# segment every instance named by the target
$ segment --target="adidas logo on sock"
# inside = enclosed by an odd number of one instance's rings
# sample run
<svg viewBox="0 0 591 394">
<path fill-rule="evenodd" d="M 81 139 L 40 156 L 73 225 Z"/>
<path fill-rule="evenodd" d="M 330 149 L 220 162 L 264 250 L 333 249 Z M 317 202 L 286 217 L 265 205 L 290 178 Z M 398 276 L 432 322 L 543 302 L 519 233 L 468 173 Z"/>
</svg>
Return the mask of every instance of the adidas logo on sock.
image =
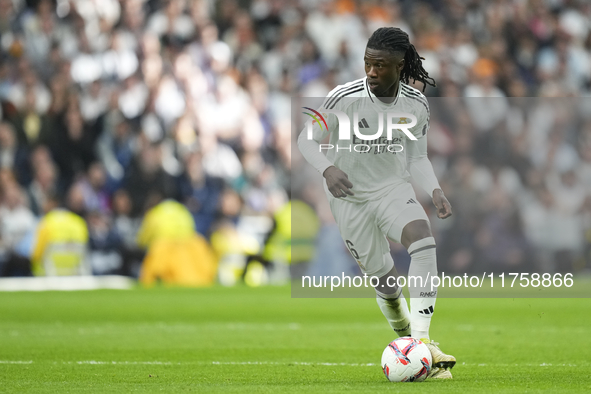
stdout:
<svg viewBox="0 0 591 394">
<path fill-rule="evenodd" d="M 417 202 L 413 199 L 412 198 L 408 200 L 407 203 L 408 204 L 417 204 Z"/>
<path fill-rule="evenodd" d="M 362 120 L 358 122 L 359 129 L 364 128 L 369 128 L 369 126 L 365 118 L 362 118 Z"/>
<path fill-rule="evenodd" d="M 421 311 L 417 311 L 421 314 L 430 315 L 428 314 L 433 314 L 434 310 L 433 306 L 429 306 L 428 310 L 427 308 Z"/>
</svg>

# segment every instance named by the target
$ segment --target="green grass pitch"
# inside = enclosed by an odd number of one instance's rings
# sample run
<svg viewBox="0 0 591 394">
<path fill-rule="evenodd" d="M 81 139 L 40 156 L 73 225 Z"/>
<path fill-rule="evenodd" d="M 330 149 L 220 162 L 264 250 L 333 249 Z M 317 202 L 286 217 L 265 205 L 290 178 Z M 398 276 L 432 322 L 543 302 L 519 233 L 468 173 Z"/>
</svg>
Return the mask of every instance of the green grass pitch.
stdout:
<svg viewBox="0 0 591 394">
<path fill-rule="evenodd" d="M 289 287 L 244 288 L 213 288 L 207 289 L 137 289 L 128 291 L 49 292 L 39 293 L 0 293 L 0 393 L 192 392 L 299 393 L 375 393 L 382 392 L 485 393 L 591 392 L 591 329 L 590 301 L 585 299 L 439 299 L 430 335 L 458 359 L 453 381 L 428 381 L 420 383 L 391 383 L 386 380 L 379 365 L 382 350 L 395 336 L 382 316 L 374 299 L 291 299 Z"/>
</svg>

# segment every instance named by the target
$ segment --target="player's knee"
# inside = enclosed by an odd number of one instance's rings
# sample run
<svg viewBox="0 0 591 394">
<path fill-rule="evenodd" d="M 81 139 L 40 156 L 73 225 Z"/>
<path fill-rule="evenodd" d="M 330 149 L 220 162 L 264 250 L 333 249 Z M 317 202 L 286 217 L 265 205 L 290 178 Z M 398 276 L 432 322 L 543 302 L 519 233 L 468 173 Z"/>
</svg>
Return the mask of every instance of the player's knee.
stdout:
<svg viewBox="0 0 591 394">
<path fill-rule="evenodd" d="M 392 275 L 393 274 L 389 273 L 379 278 L 378 284 L 375 287 L 376 293 L 386 295 L 388 296 L 397 294 L 399 291 L 399 287 L 397 284 L 396 276 Z"/>
<path fill-rule="evenodd" d="M 432 235 L 429 223 L 425 220 L 417 220 L 407 224 L 403 229 L 402 233 L 401 242 L 404 246 L 408 249 L 410 245 L 418 241 L 422 240 L 426 238 L 432 238 Z"/>
</svg>

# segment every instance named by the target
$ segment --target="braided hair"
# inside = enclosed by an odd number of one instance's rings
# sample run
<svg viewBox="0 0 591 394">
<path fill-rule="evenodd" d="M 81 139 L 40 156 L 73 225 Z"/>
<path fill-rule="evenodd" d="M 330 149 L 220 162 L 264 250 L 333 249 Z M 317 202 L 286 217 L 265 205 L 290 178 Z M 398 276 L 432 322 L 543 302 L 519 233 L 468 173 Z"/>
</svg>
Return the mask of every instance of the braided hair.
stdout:
<svg viewBox="0 0 591 394">
<path fill-rule="evenodd" d="M 415 81 L 419 81 L 423 83 L 423 92 L 427 85 L 436 86 L 434 79 L 430 77 L 427 71 L 423 68 L 422 63 L 423 58 L 419 56 L 414 45 L 410 43 L 408 34 L 399 28 L 389 27 L 383 27 L 376 30 L 369 39 L 366 47 L 377 50 L 383 50 L 391 52 L 404 52 L 404 66 L 399 77 L 403 82 L 408 84 L 411 78 Z"/>
</svg>

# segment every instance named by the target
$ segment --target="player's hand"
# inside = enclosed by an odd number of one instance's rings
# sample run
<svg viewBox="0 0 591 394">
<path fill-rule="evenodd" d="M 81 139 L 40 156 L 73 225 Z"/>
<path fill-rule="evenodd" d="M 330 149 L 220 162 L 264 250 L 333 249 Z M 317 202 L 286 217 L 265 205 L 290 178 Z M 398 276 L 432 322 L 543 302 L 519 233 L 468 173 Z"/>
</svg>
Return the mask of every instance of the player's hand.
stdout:
<svg viewBox="0 0 591 394">
<path fill-rule="evenodd" d="M 450 217 L 452 214 L 452 210 L 451 205 L 447 199 L 444 195 L 443 191 L 440 189 L 435 189 L 433 193 L 432 199 L 434 204 L 437 209 L 437 214 L 438 218 L 443 219 Z"/>
<path fill-rule="evenodd" d="M 354 193 L 350 190 L 354 185 L 349 181 L 346 173 L 334 166 L 331 166 L 324 171 L 323 175 L 326 180 L 328 189 L 334 197 L 338 198 L 345 197 L 348 195 L 354 195 Z"/>
</svg>

